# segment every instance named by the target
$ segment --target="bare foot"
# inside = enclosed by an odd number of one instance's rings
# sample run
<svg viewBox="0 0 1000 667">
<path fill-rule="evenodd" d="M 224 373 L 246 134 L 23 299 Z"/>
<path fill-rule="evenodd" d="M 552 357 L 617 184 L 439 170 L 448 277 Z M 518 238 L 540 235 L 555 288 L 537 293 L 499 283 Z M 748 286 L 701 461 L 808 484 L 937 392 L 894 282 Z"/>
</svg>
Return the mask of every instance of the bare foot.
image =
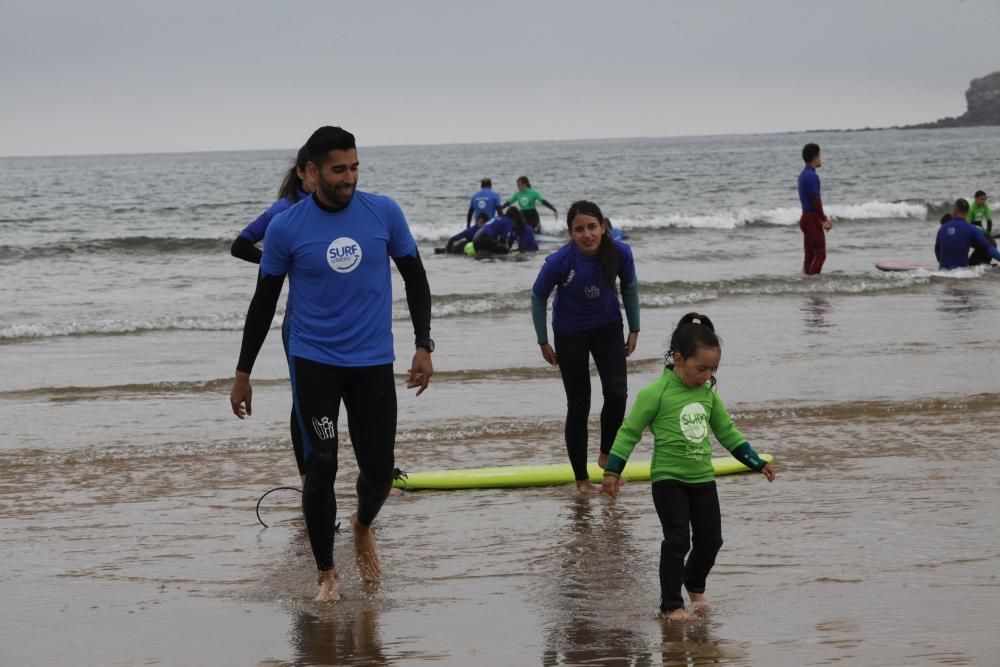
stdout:
<svg viewBox="0 0 1000 667">
<path fill-rule="evenodd" d="M 354 541 L 354 546 L 359 573 L 365 582 L 376 582 L 380 577 L 381 573 L 380 558 L 375 542 L 372 527 L 362 525 L 357 519 L 357 512 L 351 515 L 350 520 Z"/>
<path fill-rule="evenodd" d="M 702 593 L 689 593 L 689 596 L 691 603 L 693 613 L 700 615 L 707 613 L 711 608 L 706 596 Z"/>
<path fill-rule="evenodd" d="M 575 484 L 578 492 L 582 494 L 589 494 L 594 492 L 595 488 L 589 480 L 588 478 L 584 480 L 577 480 Z"/>
<path fill-rule="evenodd" d="M 685 621 L 689 620 L 690 616 L 684 608 L 677 608 L 668 613 L 665 617 L 668 621 Z"/>
<path fill-rule="evenodd" d="M 334 569 L 333 569 L 318 572 L 317 579 L 319 586 L 319 591 L 313 600 L 316 602 L 337 602 L 342 598 L 337 583 L 338 575 Z"/>
</svg>

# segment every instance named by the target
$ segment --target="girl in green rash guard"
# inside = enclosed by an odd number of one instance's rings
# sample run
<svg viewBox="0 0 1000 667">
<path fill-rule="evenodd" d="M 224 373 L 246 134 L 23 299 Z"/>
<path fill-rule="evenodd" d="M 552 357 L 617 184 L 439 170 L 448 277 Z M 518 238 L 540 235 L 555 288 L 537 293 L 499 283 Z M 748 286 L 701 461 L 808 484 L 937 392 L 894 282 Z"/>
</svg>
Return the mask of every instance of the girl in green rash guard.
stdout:
<svg viewBox="0 0 1000 667">
<path fill-rule="evenodd" d="M 776 477 L 772 467 L 761 459 L 735 426 L 715 390 L 715 377 L 721 355 L 719 339 L 710 320 L 704 315 L 689 312 L 681 319 L 672 335 L 666 358 L 667 366 L 661 377 L 640 391 L 634 406 L 617 433 L 605 470 L 602 490 L 613 497 L 617 496 L 621 482 L 620 476 L 631 453 L 648 425 L 654 437 L 653 454 L 651 465 L 652 495 L 663 533 L 659 571 L 661 590 L 661 612 L 670 620 L 686 620 L 688 616 L 681 593 L 682 584 L 687 589 L 694 611 L 703 612 L 709 609 L 704 593 L 706 581 L 722 543 L 720 509 L 711 460 L 710 429 L 727 450 L 745 465 L 760 472 L 771 482 Z"/>
<path fill-rule="evenodd" d="M 532 188 L 529 179 L 525 176 L 521 176 L 516 181 L 518 189 L 503 205 L 505 208 L 515 203 L 520 209 L 526 223 L 531 226 L 535 233 L 541 233 L 540 221 L 536 207 L 536 203 L 540 203 L 552 211 L 556 220 L 558 221 L 558 214 L 556 208 L 550 203 L 536 190 Z"/>
</svg>

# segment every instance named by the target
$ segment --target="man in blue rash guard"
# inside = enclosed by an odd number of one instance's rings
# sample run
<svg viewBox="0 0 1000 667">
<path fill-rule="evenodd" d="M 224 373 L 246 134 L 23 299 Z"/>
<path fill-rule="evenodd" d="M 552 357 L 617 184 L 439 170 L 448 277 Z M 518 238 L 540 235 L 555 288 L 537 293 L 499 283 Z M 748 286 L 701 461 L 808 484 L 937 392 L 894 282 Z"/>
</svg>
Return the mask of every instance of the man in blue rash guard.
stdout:
<svg viewBox="0 0 1000 667">
<path fill-rule="evenodd" d="M 946 270 L 969 267 L 969 250 L 978 249 L 1000 262 L 1000 251 L 989 243 L 983 230 L 971 224 L 965 219 L 969 209 L 969 205 L 967 200 L 960 198 L 955 203 L 952 208 L 950 220 L 941 224 L 936 237 L 935 252 L 940 268 Z"/>
<path fill-rule="evenodd" d="M 500 214 L 502 209 L 502 200 L 498 193 L 492 190 L 492 183 L 490 178 L 484 178 L 481 182 L 481 189 L 472 196 L 470 200 L 470 205 L 467 215 L 467 228 L 470 228 L 474 215 L 478 219 L 479 215 L 486 214 L 488 219 L 492 218 L 495 214 Z"/>
<path fill-rule="evenodd" d="M 389 258 L 395 263 L 405 283 L 408 305 L 416 339 L 407 387 L 425 391 L 432 374 L 430 327 L 431 296 L 424 269 L 403 213 L 392 199 L 355 190 L 359 165 L 354 135 L 338 127 L 319 127 L 305 144 L 309 155 L 307 170 L 317 185 L 313 195 L 273 219 L 267 230 L 256 292 L 248 310 L 239 360 L 230 398 L 233 413 L 241 419 L 251 414 L 250 372 L 269 329 L 286 274 L 289 278 L 291 299 L 294 303 L 289 340 L 289 363 L 295 410 L 300 420 L 306 468 L 302 507 L 318 574 L 317 602 L 335 601 L 340 598 L 333 556 L 339 408 L 342 398 L 348 414 L 348 427 L 359 470 L 357 482 L 358 510 L 350 519 L 359 572 L 364 581 L 376 581 L 382 572 L 371 526 L 392 486 L 397 409 L 393 373 L 392 302 Z"/>
<path fill-rule="evenodd" d="M 807 275 L 815 275 L 820 273 L 826 258 L 825 232 L 830 230 L 832 226 L 824 211 L 821 197 L 820 180 L 816 172 L 822 165 L 821 149 L 816 143 L 808 143 L 803 147 L 802 154 L 805 165 L 798 178 L 798 190 L 802 211 L 799 223 L 804 239 L 804 253 L 803 272 Z"/>
</svg>

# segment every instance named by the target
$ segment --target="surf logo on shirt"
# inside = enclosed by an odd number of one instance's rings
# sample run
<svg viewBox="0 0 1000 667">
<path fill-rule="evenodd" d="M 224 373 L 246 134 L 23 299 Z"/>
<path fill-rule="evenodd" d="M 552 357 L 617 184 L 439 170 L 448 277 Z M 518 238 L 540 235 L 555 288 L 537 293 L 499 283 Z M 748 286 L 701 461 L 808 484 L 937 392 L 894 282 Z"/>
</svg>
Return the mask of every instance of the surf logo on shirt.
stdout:
<svg viewBox="0 0 1000 667">
<path fill-rule="evenodd" d="M 337 438 L 337 423 L 325 415 L 321 420 L 317 420 L 314 416 L 312 420 L 314 431 L 320 440 L 329 440 Z"/>
<path fill-rule="evenodd" d="M 563 287 L 567 287 L 571 283 L 575 276 L 575 269 L 571 269 L 566 279 L 562 284 Z"/>
<path fill-rule="evenodd" d="M 362 257 L 362 250 L 360 245 L 355 241 L 348 237 L 341 237 L 334 240 L 329 246 L 326 254 L 328 263 L 335 272 L 342 273 L 348 273 L 354 270 L 360 264 Z"/>
<path fill-rule="evenodd" d="M 707 436 L 708 430 L 708 417 L 704 407 L 701 403 L 694 402 L 687 405 L 682 409 L 679 419 L 679 423 L 680 429 L 684 436 L 692 443 L 702 443 Z"/>
<path fill-rule="evenodd" d="M 589 299 L 596 299 L 600 297 L 601 292 L 600 287 L 595 285 L 591 285 L 584 288 L 585 296 Z"/>
</svg>

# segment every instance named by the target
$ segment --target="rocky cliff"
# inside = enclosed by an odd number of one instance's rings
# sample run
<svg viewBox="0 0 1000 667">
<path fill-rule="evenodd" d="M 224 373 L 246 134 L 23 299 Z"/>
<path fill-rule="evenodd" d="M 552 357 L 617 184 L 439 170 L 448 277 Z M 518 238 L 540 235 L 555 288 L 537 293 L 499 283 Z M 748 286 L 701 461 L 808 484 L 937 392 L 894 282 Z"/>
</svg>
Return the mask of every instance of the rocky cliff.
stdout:
<svg viewBox="0 0 1000 667">
<path fill-rule="evenodd" d="M 907 126 L 903 129 L 917 129 L 995 125 L 1000 125 L 1000 70 L 979 78 L 972 80 L 968 89 L 965 94 L 967 105 L 966 113 L 961 116 L 944 118 L 933 122 Z"/>
</svg>

